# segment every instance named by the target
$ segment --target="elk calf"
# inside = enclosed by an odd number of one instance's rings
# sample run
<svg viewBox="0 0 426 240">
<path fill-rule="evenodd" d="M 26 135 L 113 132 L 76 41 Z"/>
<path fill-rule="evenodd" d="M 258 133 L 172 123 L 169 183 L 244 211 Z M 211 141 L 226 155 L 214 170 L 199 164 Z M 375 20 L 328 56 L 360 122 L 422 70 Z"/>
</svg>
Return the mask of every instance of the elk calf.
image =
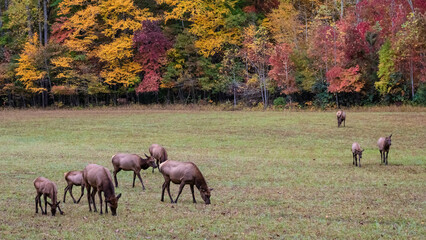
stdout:
<svg viewBox="0 0 426 240">
<path fill-rule="evenodd" d="M 173 203 L 177 203 L 179 197 L 185 185 L 189 183 L 192 194 L 193 199 L 193 203 L 196 203 L 194 192 L 194 184 L 199 190 L 202 198 L 206 204 L 210 204 L 210 191 L 213 189 L 209 189 L 205 180 L 202 174 L 198 168 L 194 163 L 190 162 L 180 162 L 168 160 L 160 164 L 159 170 L 163 175 L 165 181 L 162 187 L 162 192 L 161 201 L 164 201 L 164 194 L 166 187 L 172 204 Z M 174 202 L 170 193 L 170 181 L 176 184 L 180 184 L 179 192 Z"/>
<path fill-rule="evenodd" d="M 361 167 L 361 163 L 362 153 L 364 151 L 357 142 L 354 142 L 352 145 L 353 162 L 353 165 L 358 166 L 357 162 L 358 162 L 359 160 L 359 167 Z M 358 156 L 358 161 L 357 160 L 357 154 Z"/>
<path fill-rule="evenodd" d="M 378 142 L 377 143 L 381 156 L 381 163 L 385 163 L 386 166 L 388 163 L 388 154 L 390 149 L 391 143 L 391 138 L 392 134 L 388 137 L 383 137 L 379 138 Z"/>
<path fill-rule="evenodd" d="M 84 194 L 84 186 L 83 175 L 83 171 L 70 171 L 63 174 L 67 183 L 67 185 L 64 190 L 64 196 L 63 201 L 65 204 L 67 190 L 68 192 L 69 190 L 70 195 L 72 198 L 74 203 L 79 203 L 81 199 Z M 75 199 L 73 196 L 72 191 L 72 189 L 74 185 L 79 186 L 81 186 L 81 195 L 77 201 Z"/>
<path fill-rule="evenodd" d="M 56 212 L 57 207 L 58 208 L 61 215 L 65 214 L 64 213 L 59 206 L 60 202 L 58 201 L 57 200 L 57 187 L 55 183 L 46 178 L 42 177 L 39 177 L 35 179 L 33 183 L 37 193 L 36 198 L 35 196 L 36 213 L 38 213 L 38 207 L 39 205 L 43 215 L 47 215 L 47 204 L 49 204 L 51 208 L 51 212 L 52 216 L 55 216 Z M 44 212 L 41 203 L 41 195 L 43 195 L 45 204 L 45 207 Z M 47 202 L 47 197 L 51 199 L 52 203 Z"/>
<path fill-rule="evenodd" d="M 151 157 L 152 158 L 156 159 L 156 165 L 158 166 L 165 161 L 168 160 L 168 156 L 166 151 L 165 148 L 158 144 L 152 144 L 149 149 L 149 150 Z M 154 171 L 154 167 L 152 170 L 152 174 Z"/>
<path fill-rule="evenodd" d="M 116 210 L 118 206 L 118 201 L 122 194 L 115 195 L 115 192 L 110 171 L 106 168 L 102 166 L 95 164 L 88 164 L 83 171 L 83 179 L 87 192 L 88 197 L 89 211 L 92 211 L 91 204 L 93 202 L 94 212 L 97 212 L 95 201 L 95 195 L 97 191 L 99 196 L 100 202 L 100 214 L 103 214 L 102 209 L 102 197 L 101 192 L 104 192 L 105 204 L 105 212 L 108 213 L 108 204 L 114 217 L 116 214 Z M 94 190 L 91 193 L 91 188 Z"/>
<path fill-rule="evenodd" d="M 143 158 L 135 154 L 118 153 L 112 157 L 112 162 L 114 169 L 114 173 L 115 187 L 118 187 L 117 174 L 118 172 L 122 170 L 127 171 L 132 171 L 134 172 L 133 177 L 133 187 L 135 187 L 135 179 L 137 175 L 142 185 L 143 190 L 145 190 L 145 185 L 144 187 L 143 181 L 140 175 L 141 168 L 142 169 L 146 169 L 150 167 L 154 168 L 158 166 L 155 164 L 154 159 L 149 157 L 145 155 L 148 159 L 143 159 Z"/>
<path fill-rule="evenodd" d="M 339 110 L 336 114 L 338 125 L 338 127 L 340 127 L 342 122 L 344 123 L 344 127 L 345 125 L 346 113 L 343 111 Z"/>
</svg>

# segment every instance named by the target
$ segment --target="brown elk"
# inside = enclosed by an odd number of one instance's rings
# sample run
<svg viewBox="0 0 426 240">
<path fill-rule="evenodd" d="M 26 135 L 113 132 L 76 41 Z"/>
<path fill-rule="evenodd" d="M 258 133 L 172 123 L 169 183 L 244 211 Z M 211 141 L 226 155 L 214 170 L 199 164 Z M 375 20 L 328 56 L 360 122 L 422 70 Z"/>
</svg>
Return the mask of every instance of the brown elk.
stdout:
<svg viewBox="0 0 426 240">
<path fill-rule="evenodd" d="M 59 205 L 60 203 L 57 199 L 57 187 L 55 183 L 46 178 L 42 177 L 39 177 L 35 179 L 33 183 L 37 193 L 36 198 L 35 196 L 36 213 L 38 213 L 38 207 L 39 205 L 43 215 L 47 215 L 47 204 L 49 204 L 51 208 L 51 212 L 52 216 L 55 216 L 56 212 L 57 207 L 58 208 L 61 215 L 65 214 L 64 213 L 61 209 Z M 45 207 L 44 212 L 41 203 L 41 195 L 43 195 L 45 204 Z M 51 199 L 52 203 L 47 202 L 47 197 Z"/>
<path fill-rule="evenodd" d="M 336 114 L 338 125 L 338 127 L 340 127 L 342 122 L 344 123 L 344 127 L 345 125 L 346 113 L 343 111 L 339 110 Z"/>
<path fill-rule="evenodd" d="M 168 156 L 166 151 L 165 148 L 158 144 L 152 144 L 149 149 L 150 154 L 152 158 L 156 159 L 156 163 L 158 167 L 162 162 L 168 160 Z M 152 172 L 154 172 L 154 168 L 153 167 Z"/>
<path fill-rule="evenodd" d="M 153 158 L 149 158 L 145 159 L 135 154 L 134 154 L 119 153 L 113 156 L 112 157 L 112 162 L 114 169 L 114 173 L 115 187 L 118 187 L 117 174 L 118 172 L 122 170 L 127 171 L 132 171 L 134 172 L 133 177 L 133 187 L 135 187 L 135 179 L 137 175 L 142 185 L 143 190 L 145 190 L 145 185 L 144 187 L 143 181 L 140 175 L 141 168 L 145 170 L 152 166 L 153 169 L 158 166 L 155 163 Z"/>
<path fill-rule="evenodd" d="M 162 192 L 161 201 L 164 201 L 164 194 L 166 187 L 172 204 L 173 203 L 177 203 L 179 197 L 185 185 L 189 183 L 192 194 L 193 199 L 193 203 L 196 203 L 194 192 L 194 184 L 199 190 L 202 198 L 206 204 L 210 204 L 210 191 L 214 189 L 209 189 L 205 180 L 202 174 L 198 168 L 194 163 L 190 162 L 180 162 L 168 160 L 160 164 L 159 170 L 163 175 L 165 181 L 162 187 Z M 170 181 L 176 184 L 180 184 L 179 192 L 174 202 L 170 193 Z"/>
<path fill-rule="evenodd" d="M 392 134 L 388 137 L 383 137 L 379 138 L 378 142 L 377 143 L 381 156 L 381 163 L 385 163 L 386 166 L 388 163 L 388 154 L 390 149 L 391 143 L 391 138 Z"/>
<path fill-rule="evenodd" d="M 97 212 L 95 201 L 95 195 L 97 191 L 99 196 L 100 202 L 100 214 L 103 214 L 102 209 L 102 199 L 101 192 L 104 192 L 105 204 L 105 213 L 108 213 L 108 204 L 114 217 L 116 214 L 116 210 L 118 206 L 118 201 L 121 196 L 121 193 L 116 196 L 112 179 L 110 171 L 106 168 L 102 166 L 95 164 L 88 164 L 83 171 L 83 179 L 87 190 L 89 209 L 92 212 L 91 203 L 93 203 L 94 212 Z M 94 190 L 91 193 L 91 188 Z"/>
<path fill-rule="evenodd" d="M 67 185 L 64 190 L 64 194 L 63 201 L 65 204 L 67 190 L 68 192 L 69 190 L 70 195 L 72 198 L 74 203 L 79 203 L 84 194 L 84 186 L 83 175 L 83 171 L 70 171 L 65 173 L 64 172 L 64 177 L 67 183 Z M 73 196 L 72 191 L 72 189 L 74 185 L 79 186 L 81 186 L 81 195 L 77 201 L 75 199 Z"/>
<path fill-rule="evenodd" d="M 361 160 L 363 151 L 364 151 L 357 142 L 354 142 L 352 145 L 353 162 L 353 165 L 358 166 L 358 163 L 356 162 L 359 162 L 359 167 L 361 167 Z M 357 158 L 358 155 L 358 160 Z"/>
</svg>

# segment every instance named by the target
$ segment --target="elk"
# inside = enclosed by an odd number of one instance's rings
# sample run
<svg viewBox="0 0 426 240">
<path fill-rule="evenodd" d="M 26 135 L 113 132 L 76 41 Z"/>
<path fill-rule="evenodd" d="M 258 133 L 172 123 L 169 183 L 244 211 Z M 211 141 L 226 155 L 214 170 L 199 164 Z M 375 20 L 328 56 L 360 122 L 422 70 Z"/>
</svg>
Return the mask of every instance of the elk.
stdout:
<svg viewBox="0 0 426 240">
<path fill-rule="evenodd" d="M 177 203 L 179 197 L 185 185 L 189 184 L 192 194 L 193 199 L 193 203 L 196 203 L 194 192 L 194 184 L 199 190 L 202 198 L 206 204 L 210 204 L 210 191 L 214 189 L 209 189 L 205 180 L 202 174 L 198 168 L 194 163 L 190 162 L 181 162 L 168 160 L 162 163 L 161 162 L 159 169 L 163 176 L 165 180 L 162 187 L 162 192 L 161 201 L 165 202 L 164 201 L 164 194 L 166 187 L 172 204 L 173 203 Z M 180 184 L 179 192 L 174 202 L 170 193 L 170 181 L 176 184 Z"/>
<path fill-rule="evenodd" d="M 165 148 L 158 144 L 152 144 L 149 149 L 150 154 L 152 158 L 156 159 L 156 165 L 159 166 L 159 164 L 167 160 L 168 160 L 168 156 L 166 151 Z M 154 167 L 152 170 L 152 174 L 154 171 Z"/>
<path fill-rule="evenodd" d="M 361 167 L 361 163 L 362 153 L 364 151 L 357 142 L 354 142 L 352 145 L 353 162 L 353 165 L 358 166 L 358 163 L 356 162 L 359 162 L 359 167 Z M 357 160 L 357 156 L 358 154 L 358 158 Z"/>
<path fill-rule="evenodd" d="M 67 182 L 67 186 L 65 187 L 64 192 L 63 202 L 65 203 L 67 190 L 68 192 L 69 190 L 70 195 L 72 198 L 74 203 L 79 203 L 84 194 L 84 186 L 83 175 L 83 171 L 71 171 L 64 173 L 64 177 L 66 182 Z M 81 195 L 77 201 L 75 199 L 73 196 L 72 191 L 72 189 L 74 185 L 79 186 L 81 186 Z"/>
<path fill-rule="evenodd" d="M 135 154 L 134 154 L 119 153 L 113 156 L 112 157 L 112 162 L 114 169 L 114 173 L 115 187 L 118 187 L 117 174 L 118 172 L 122 170 L 127 171 L 132 171 L 134 172 L 133 177 L 133 187 L 135 187 L 135 179 L 137 175 L 142 185 L 143 190 L 145 190 L 145 185 L 144 187 L 143 181 L 140 175 L 141 168 L 145 170 L 149 168 L 150 167 L 154 168 L 157 167 L 153 158 L 149 158 L 146 154 L 144 155 L 148 158 L 146 159 L 145 159 Z"/>
<path fill-rule="evenodd" d="M 55 183 L 46 178 L 42 177 L 37 177 L 33 182 L 34 186 L 36 190 L 37 194 L 35 198 L 36 213 L 38 213 L 38 206 L 40 206 L 41 211 L 43 215 L 47 215 L 47 204 L 49 204 L 51 208 L 51 212 L 52 216 L 55 216 L 56 212 L 57 207 L 58 208 L 61 215 L 65 214 L 64 213 L 61 209 L 59 205 L 60 203 L 57 199 L 57 187 Z M 43 195 L 45 204 L 45 207 L 44 212 L 41 203 L 41 195 Z M 51 199 L 52 203 L 47 202 L 47 197 Z"/>
<path fill-rule="evenodd" d="M 392 134 L 388 137 L 383 137 L 379 138 L 378 142 L 377 143 L 381 156 L 381 163 L 385 163 L 386 166 L 388 163 L 388 154 L 390 149 L 391 143 L 391 138 Z"/>
<path fill-rule="evenodd" d="M 346 113 L 343 111 L 339 110 L 336 114 L 338 125 L 338 127 L 340 127 L 342 122 L 344 123 L 344 127 L 345 125 Z"/>
<path fill-rule="evenodd" d="M 102 166 L 95 164 L 88 164 L 83 171 L 83 179 L 87 192 L 89 208 L 89 211 L 92 211 L 91 203 L 93 203 L 94 212 L 97 212 L 95 201 L 95 195 L 97 191 L 99 196 L 100 202 L 100 214 L 103 214 L 102 209 L 102 197 L 101 192 L 104 192 L 105 204 L 105 213 L 108 213 L 108 204 L 114 217 L 116 214 L 116 210 L 118 206 L 118 201 L 121 196 L 121 193 L 115 196 L 115 192 L 110 171 L 106 168 Z M 91 193 L 91 188 L 94 190 Z"/>
</svg>

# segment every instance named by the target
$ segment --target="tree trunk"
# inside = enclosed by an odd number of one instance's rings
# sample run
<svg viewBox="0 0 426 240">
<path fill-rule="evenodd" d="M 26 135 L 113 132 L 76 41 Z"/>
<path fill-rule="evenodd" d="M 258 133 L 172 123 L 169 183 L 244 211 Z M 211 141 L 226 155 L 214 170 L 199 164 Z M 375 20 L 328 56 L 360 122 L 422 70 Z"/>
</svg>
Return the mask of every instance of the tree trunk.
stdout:
<svg viewBox="0 0 426 240">
<path fill-rule="evenodd" d="M 336 103 L 338 110 L 339 108 L 339 103 L 338 98 L 338 94 L 336 91 Z"/>
<path fill-rule="evenodd" d="M 414 97 L 414 86 L 413 71 L 414 73 L 413 66 L 413 62 L 411 57 L 410 59 L 410 78 L 411 82 L 412 98 L 413 101 Z"/>
<path fill-rule="evenodd" d="M 340 19 L 343 19 L 344 9 L 344 0 L 341 0 L 341 8 Z"/>
<path fill-rule="evenodd" d="M 38 21 L 39 33 L 39 43 L 41 46 L 43 42 L 42 37 L 43 36 L 42 25 L 39 19 L 36 21 Z M 41 5 L 41 0 L 38 0 L 38 12 L 40 12 L 42 8 Z"/>
<path fill-rule="evenodd" d="M 27 18 L 28 34 L 30 39 L 32 39 L 33 35 L 32 25 L 31 22 L 32 24 L 32 19 L 30 10 L 28 4 L 26 7 L 27 14 Z"/>
<path fill-rule="evenodd" d="M 47 4 L 47 0 L 43 0 L 43 5 L 44 21 L 44 45 L 47 46 L 48 42 L 48 17 Z"/>
</svg>

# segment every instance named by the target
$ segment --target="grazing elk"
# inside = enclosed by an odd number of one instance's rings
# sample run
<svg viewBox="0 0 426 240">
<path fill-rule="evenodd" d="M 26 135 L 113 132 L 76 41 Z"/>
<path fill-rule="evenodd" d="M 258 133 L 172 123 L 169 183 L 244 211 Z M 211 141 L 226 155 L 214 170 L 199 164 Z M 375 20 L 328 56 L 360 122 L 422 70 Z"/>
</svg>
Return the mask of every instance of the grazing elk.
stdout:
<svg viewBox="0 0 426 240">
<path fill-rule="evenodd" d="M 67 190 L 68 192 L 69 190 L 70 195 L 72 198 L 74 203 L 79 203 L 84 194 L 84 186 L 83 175 L 83 171 L 70 171 L 65 173 L 64 172 L 64 177 L 67 183 L 67 185 L 64 190 L 64 194 L 63 201 L 65 204 Z M 74 185 L 79 186 L 81 186 L 81 195 L 77 201 L 75 199 L 73 196 L 72 191 L 72 189 Z"/>
<path fill-rule="evenodd" d="M 39 205 L 43 215 L 47 215 L 47 204 L 49 204 L 51 208 L 51 212 L 52 216 L 55 216 L 56 212 L 57 207 L 58 208 L 61 215 L 65 213 L 60 209 L 59 205 L 60 203 L 61 202 L 57 201 L 57 187 L 55 183 L 46 178 L 42 177 L 39 177 L 35 179 L 33 183 L 37 193 L 36 198 L 35 196 L 36 213 L 38 213 L 38 207 Z M 45 204 L 45 207 L 44 212 L 41 203 L 41 195 L 43 195 Z M 47 197 L 51 199 L 52 203 L 47 202 Z"/>
<path fill-rule="evenodd" d="M 89 211 L 92 211 L 91 206 L 93 202 L 94 212 L 97 212 L 95 201 L 95 195 L 97 191 L 99 196 L 100 202 L 100 214 L 103 214 L 102 209 L 102 199 L 101 192 L 104 192 L 105 204 L 105 212 L 108 213 L 108 204 L 114 217 L 116 214 L 116 210 L 118 206 L 118 201 L 121 196 L 121 193 L 116 196 L 112 179 L 110 171 L 106 168 L 102 166 L 95 164 L 88 164 L 83 171 L 83 179 L 87 190 L 89 209 Z M 91 193 L 91 188 L 94 190 Z"/>
<path fill-rule="evenodd" d="M 149 149 L 150 154 L 152 158 L 156 159 L 156 163 L 158 167 L 162 162 L 163 162 L 169 159 L 166 151 L 165 148 L 158 144 L 152 144 Z M 152 170 L 152 174 L 154 171 L 154 167 Z"/>
<path fill-rule="evenodd" d="M 181 162 L 168 160 L 160 164 L 159 170 L 163 175 L 165 181 L 162 187 L 162 192 L 161 201 L 164 201 L 164 194 L 166 187 L 170 198 L 171 203 L 177 203 L 179 197 L 185 185 L 189 183 L 192 194 L 193 199 L 193 203 L 196 203 L 194 192 L 194 184 L 199 190 L 202 198 L 206 204 L 210 204 L 210 191 L 214 189 L 209 189 L 205 180 L 202 174 L 198 168 L 194 163 L 190 162 Z M 179 192 L 174 202 L 170 194 L 170 181 L 176 184 L 180 184 Z"/>
<path fill-rule="evenodd" d="M 357 142 L 354 142 L 352 145 L 353 162 L 353 165 L 358 166 L 357 162 L 359 162 L 359 167 L 361 167 L 361 163 L 362 153 L 364 151 Z M 358 156 L 358 161 L 357 158 L 357 154 Z"/>
<path fill-rule="evenodd" d="M 346 113 L 343 111 L 340 110 L 336 113 L 338 125 L 339 128 L 341 125 L 343 121 L 344 125 L 345 126 Z"/>
<path fill-rule="evenodd" d="M 150 167 L 154 168 L 157 167 L 153 158 L 149 158 L 145 159 L 135 154 L 134 154 L 119 153 L 113 156 L 112 157 L 112 162 L 114 169 L 114 173 L 115 187 L 118 187 L 117 174 L 118 172 L 122 170 L 127 171 L 132 171 L 134 172 L 133 177 L 133 187 L 135 187 L 135 179 L 137 175 L 142 185 L 143 190 L 145 190 L 145 185 L 144 187 L 143 181 L 140 175 L 141 168 L 142 169 L 146 170 Z"/>
<path fill-rule="evenodd" d="M 381 156 L 381 163 L 385 163 L 386 166 L 388 163 L 388 154 L 390 149 L 391 143 L 391 138 L 392 134 L 388 137 L 383 137 L 379 138 L 378 142 L 377 143 Z"/>
</svg>

